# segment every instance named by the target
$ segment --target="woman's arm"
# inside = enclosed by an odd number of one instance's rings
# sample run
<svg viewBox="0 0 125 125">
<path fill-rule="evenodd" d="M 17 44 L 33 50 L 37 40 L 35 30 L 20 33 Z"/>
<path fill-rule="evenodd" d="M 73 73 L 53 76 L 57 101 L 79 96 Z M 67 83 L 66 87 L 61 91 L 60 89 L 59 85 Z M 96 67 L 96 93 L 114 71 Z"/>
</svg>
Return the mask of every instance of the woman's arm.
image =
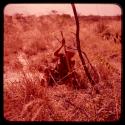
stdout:
<svg viewBox="0 0 125 125">
<path fill-rule="evenodd" d="M 62 43 L 61 47 L 54 52 L 54 56 L 60 57 L 60 56 L 59 52 L 63 46 L 63 45 Z"/>
</svg>

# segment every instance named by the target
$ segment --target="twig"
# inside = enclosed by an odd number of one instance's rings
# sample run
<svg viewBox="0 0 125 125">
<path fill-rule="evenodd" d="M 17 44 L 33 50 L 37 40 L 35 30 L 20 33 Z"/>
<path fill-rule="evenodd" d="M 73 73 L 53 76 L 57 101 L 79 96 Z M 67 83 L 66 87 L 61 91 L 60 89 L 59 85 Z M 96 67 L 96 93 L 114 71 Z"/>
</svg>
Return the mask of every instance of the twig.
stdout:
<svg viewBox="0 0 125 125">
<path fill-rule="evenodd" d="M 50 71 L 49 73 L 50 77 L 52 78 L 55 84 L 57 84 L 57 83 L 54 78 L 52 74 L 51 73 Z"/>
<path fill-rule="evenodd" d="M 68 67 L 68 71 L 71 72 L 71 68 L 68 57 L 67 56 L 66 46 L 64 43 L 64 49 L 66 58 L 67 65 Z M 61 31 L 62 40 L 62 42 L 63 40 L 65 44 L 65 37 L 64 39 L 63 32 L 61 30 L 60 33 Z"/>
<path fill-rule="evenodd" d="M 61 41 L 55 36 L 55 37 L 61 44 Z"/>
</svg>

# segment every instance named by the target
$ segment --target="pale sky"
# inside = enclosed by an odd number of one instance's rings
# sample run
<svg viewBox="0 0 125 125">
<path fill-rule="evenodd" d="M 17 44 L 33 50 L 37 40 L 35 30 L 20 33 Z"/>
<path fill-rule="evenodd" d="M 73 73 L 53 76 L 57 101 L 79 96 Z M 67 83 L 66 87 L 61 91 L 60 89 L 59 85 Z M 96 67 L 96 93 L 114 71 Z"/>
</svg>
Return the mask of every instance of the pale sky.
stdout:
<svg viewBox="0 0 125 125">
<path fill-rule="evenodd" d="M 73 11 L 71 5 L 72 4 L 56 4 L 50 3 L 52 4 L 47 4 L 41 3 L 43 4 L 9 4 L 5 6 L 4 10 L 4 14 L 12 15 L 16 13 L 21 13 L 25 15 L 34 14 L 38 16 L 41 15 L 45 14 L 44 15 L 48 14 L 53 10 L 55 10 L 62 14 L 63 13 L 73 15 Z M 121 10 L 120 6 L 119 6 L 116 4 L 75 4 L 78 14 L 79 12 L 82 15 L 99 15 L 106 16 L 104 15 L 109 16 L 120 15 L 122 14 L 122 10 Z"/>
</svg>

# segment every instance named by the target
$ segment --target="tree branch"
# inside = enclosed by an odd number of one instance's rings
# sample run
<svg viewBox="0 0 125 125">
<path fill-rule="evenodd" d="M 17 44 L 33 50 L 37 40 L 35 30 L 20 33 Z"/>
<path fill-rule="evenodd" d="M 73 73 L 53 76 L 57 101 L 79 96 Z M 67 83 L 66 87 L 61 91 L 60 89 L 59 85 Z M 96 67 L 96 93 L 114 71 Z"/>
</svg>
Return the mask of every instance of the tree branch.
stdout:
<svg viewBox="0 0 125 125">
<path fill-rule="evenodd" d="M 84 58 L 83 58 L 81 49 L 80 45 L 79 32 L 80 29 L 79 22 L 76 9 L 74 4 L 71 4 L 74 14 L 76 23 L 76 38 L 77 48 L 79 55 L 81 61 L 86 74 L 91 84 L 94 84 L 92 85 L 96 84 L 94 80 L 92 78 L 86 65 Z"/>
</svg>

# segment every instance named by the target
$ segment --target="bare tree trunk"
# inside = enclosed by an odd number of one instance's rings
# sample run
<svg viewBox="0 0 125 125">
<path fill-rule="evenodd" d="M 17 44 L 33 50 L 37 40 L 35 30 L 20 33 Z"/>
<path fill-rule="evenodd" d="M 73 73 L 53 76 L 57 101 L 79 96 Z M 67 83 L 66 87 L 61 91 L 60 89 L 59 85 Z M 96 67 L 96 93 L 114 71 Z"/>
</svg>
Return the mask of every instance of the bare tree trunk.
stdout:
<svg viewBox="0 0 125 125">
<path fill-rule="evenodd" d="M 74 4 L 70 4 L 72 5 L 72 8 L 74 13 L 76 24 L 76 36 L 77 48 L 79 55 L 81 61 L 86 74 L 88 78 L 92 85 L 93 84 L 94 86 L 95 82 L 92 78 L 86 65 L 84 58 L 83 58 L 81 49 L 80 45 L 79 32 L 80 29 L 79 22 L 77 14 L 76 9 Z"/>
</svg>

